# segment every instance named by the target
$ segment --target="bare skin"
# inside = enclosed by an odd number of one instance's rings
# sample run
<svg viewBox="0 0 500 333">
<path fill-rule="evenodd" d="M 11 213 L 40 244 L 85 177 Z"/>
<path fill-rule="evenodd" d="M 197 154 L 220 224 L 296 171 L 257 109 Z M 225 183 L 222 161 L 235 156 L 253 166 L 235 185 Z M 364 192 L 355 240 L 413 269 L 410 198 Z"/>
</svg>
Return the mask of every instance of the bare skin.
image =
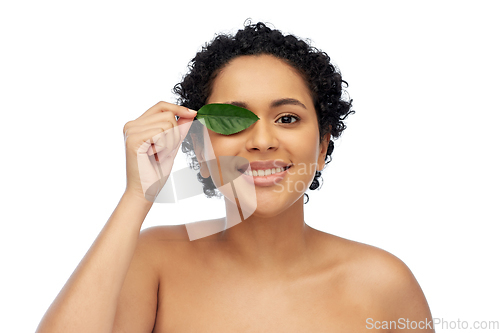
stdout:
<svg viewBox="0 0 500 333">
<path fill-rule="evenodd" d="M 337 237 L 311 228 L 304 221 L 303 194 L 313 178 L 315 169 L 302 173 L 289 172 L 284 180 L 292 184 L 304 182 L 307 186 L 277 192 L 277 186 L 256 186 L 257 210 L 246 220 L 222 232 L 190 242 L 185 225 L 154 227 L 137 233 L 151 206 L 144 198 L 134 160 L 140 141 L 151 137 L 155 124 L 164 120 L 166 126 L 177 126 L 173 114 L 180 115 L 179 124 L 193 117 L 188 110 L 163 102 L 149 110 L 141 117 L 125 126 L 124 131 L 133 134 L 127 150 L 127 190 L 123 200 L 82 262 L 47 313 L 37 332 L 300 332 L 416 332 L 412 329 L 384 328 L 383 322 L 423 322 L 431 320 L 431 314 L 423 293 L 411 272 L 403 262 L 383 250 Z M 245 106 L 258 115 L 261 119 L 244 131 L 228 137 L 208 131 L 215 155 L 242 156 L 250 161 L 279 159 L 294 164 L 290 171 L 296 170 L 300 164 L 314 165 L 322 171 L 329 137 L 320 139 L 314 105 L 308 89 L 300 75 L 285 63 L 271 56 L 244 56 L 232 60 L 216 78 L 212 93 L 207 103 L 231 103 Z M 210 176 L 210 167 L 204 163 L 204 146 L 196 142 L 195 151 L 201 164 L 201 175 Z M 292 122 L 284 121 L 285 114 L 292 114 L 299 120 Z M 422 326 L 419 332 L 435 332 Z M 230 217 L 234 212 L 227 210 L 225 216 Z"/>
<path fill-rule="evenodd" d="M 133 261 L 121 297 L 115 323 L 115 332 L 312 332 L 362 332 L 369 331 L 386 332 L 406 330 L 367 330 L 368 324 L 376 322 L 406 320 L 421 322 L 432 319 L 424 296 L 410 270 L 399 259 L 380 249 L 327 234 L 305 226 L 305 257 L 287 268 L 260 267 L 250 262 L 246 262 L 232 252 L 235 244 L 212 237 L 190 242 L 183 226 L 167 226 L 151 228 L 143 232 L 139 241 L 141 250 Z M 432 332 L 432 330 L 416 330 L 420 332 Z M 148 262 L 146 271 L 144 261 Z"/>
<path fill-rule="evenodd" d="M 132 262 L 129 279 L 125 282 L 115 324 L 115 332 L 142 332 L 140 327 L 148 327 L 142 331 L 165 332 L 329 332 L 390 331 L 386 330 L 367 329 L 367 325 L 387 321 L 409 320 L 418 322 L 432 319 L 424 296 L 410 270 L 399 259 L 380 249 L 340 238 L 311 228 L 304 222 L 303 195 L 300 191 L 274 192 L 269 188 L 257 188 L 258 207 L 255 213 L 245 221 L 221 233 L 190 242 L 184 226 L 157 227 L 144 231 L 141 237 L 142 251 Z M 216 79 L 209 103 L 234 103 L 247 107 L 259 116 L 260 120 L 240 134 L 228 137 L 209 131 L 210 139 L 215 153 L 243 156 L 251 161 L 278 158 L 286 161 L 316 163 L 319 169 L 323 169 L 327 140 L 320 142 L 314 108 L 306 86 L 298 74 L 281 61 L 269 56 L 239 57 L 229 64 Z M 302 119 L 299 125 L 276 125 L 276 121 L 285 111 L 295 113 Z M 292 98 L 298 100 L 307 107 L 285 105 L 278 108 L 269 107 L 278 98 Z M 289 176 L 295 182 L 311 180 L 312 174 L 300 175 Z M 136 290 L 141 284 L 135 274 L 141 274 L 143 280 L 149 281 L 147 290 Z M 201 172 L 204 177 L 211 175 L 208 166 L 202 164 Z M 202 147 L 195 147 L 199 160 L 203 161 Z M 149 318 L 142 326 L 137 324 L 142 318 Z M 143 260 L 148 261 L 146 272 Z M 423 328 L 422 332 L 432 332 Z"/>
</svg>

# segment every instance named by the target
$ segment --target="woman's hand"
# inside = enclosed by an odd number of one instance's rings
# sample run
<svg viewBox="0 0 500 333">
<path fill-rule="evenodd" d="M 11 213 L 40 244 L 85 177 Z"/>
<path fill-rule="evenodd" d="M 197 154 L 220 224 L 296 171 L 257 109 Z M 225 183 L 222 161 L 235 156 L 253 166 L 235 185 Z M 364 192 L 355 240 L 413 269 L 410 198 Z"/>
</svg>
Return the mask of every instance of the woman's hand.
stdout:
<svg viewBox="0 0 500 333">
<path fill-rule="evenodd" d="M 143 202 L 144 198 L 143 185 L 147 189 L 163 178 L 167 179 L 178 149 L 186 135 L 196 114 L 184 107 L 164 102 L 160 102 L 148 110 L 138 118 L 125 124 L 124 130 L 127 165 L 127 188 L 118 205 L 87 253 L 45 314 L 37 329 L 37 333 L 58 333 L 62 332 L 83 333 L 109 333 L 113 330 L 120 294 L 136 248 L 142 224 L 151 206 L 151 202 Z M 156 305 L 143 310 L 148 313 L 144 320 L 135 324 L 150 332 L 154 324 Z M 162 164 L 163 177 L 159 176 L 151 160 L 156 164 L 155 155 Z M 152 279 L 148 286 L 153 290 L 152 294 L 157 295 L 154 291 L 158 287 Z M 151 294 L 143 296 L 151 301 Z M 135 277 L 133 270 L 129 275 Z M 175 115 L 180 117 L 177 121 Z"/>
<path fill-rule="evenodd" d="M 135 194 L 145 198 L 149 201 L 153 202 L 170 175 L 174 159 L 182 142 L 187 133 L 197 112 L 184 107 L 166 102 L 159 102 L 135 120 L 127 122 L 123 128 L 126 150 L 126 158 L 127 180 L 126 192 Z M 175 116 L 180 117 L 177 121 Z"/>
</svg>

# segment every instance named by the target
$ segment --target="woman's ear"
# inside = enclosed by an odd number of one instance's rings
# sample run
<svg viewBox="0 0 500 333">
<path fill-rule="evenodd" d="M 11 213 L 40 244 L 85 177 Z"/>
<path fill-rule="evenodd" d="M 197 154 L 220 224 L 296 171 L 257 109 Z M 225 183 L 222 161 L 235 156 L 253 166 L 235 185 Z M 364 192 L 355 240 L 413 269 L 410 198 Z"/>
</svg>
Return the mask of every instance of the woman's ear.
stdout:
<svg viewBox="0 0 500 333">
<path fill-rule="evenodd" d="M 200 166 L 200 173 L 203 178 L 207 178 L 211 176 L 210 175 L 205 159 L 203 150 L 204 147 L 200 140 L 198 136 L 194 134 L 190 134 L 193 144 L 194 151 L 197 159 Z"/>
<path fill-rule="evenodd" d="M 325 160 L 327 153 L 330 140 L 330 133 L 326 133 L 323 139 L 320 144 L 320 152 L 318 158 L 317 164 L 318 168 L 318 171 L 322 171 L 324 168 L 326 163 Z"/>
</svg>

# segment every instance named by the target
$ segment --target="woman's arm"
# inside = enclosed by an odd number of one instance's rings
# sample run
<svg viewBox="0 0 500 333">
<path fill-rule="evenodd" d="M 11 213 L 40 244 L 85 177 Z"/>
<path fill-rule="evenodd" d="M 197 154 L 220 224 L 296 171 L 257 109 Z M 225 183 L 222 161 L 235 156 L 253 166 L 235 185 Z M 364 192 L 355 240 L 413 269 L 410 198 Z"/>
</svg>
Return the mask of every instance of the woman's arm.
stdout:
<svg viewBox="0 0 500 333">
<path fill-rule="evenodd" d="M 122 197 L 118 205 L 95 241 L 46 313 L 37 329 L 37 333 L 70 332 L 75 333 L 82 332 L 107 332 L 111 332 L 117 307 L 120 291 L 132 259 L 142 224 L 153 203 L 126 192 Z"/>
<path fill-rule="evenodd" d="M 126 149 L 127 185 L 125 192 L 116 208 L 91 247 L 52 304 L 39 325 L 36 333 L 108 333 L 112 332 L 119 301 L 130 304 L 134 301 L 133 293 L 137 294 L 146 285 L 147 290 L 154 290 L 154 279 L 140 273 L 142 247 L 137 245 L 142 224 L 156 196 L 166 182 L 171 170 L 174 159 L 196 113 L 180 106 L 164 102 L 160 102 L 148 110 L 138 118 L 125 124 L 123 131 Z M 137 322 L 142 326 L 139 331 L 147 331 L 151 324 L 151 314 L 144 313 L 145 320 Z M 123 295 L 120 295 L 126 276 L 128 281 Z"/>
<path fill-rule="evenodd" d="M 160 270 L 165 254 L 161 249 L 161 242 L 158 241 L 158 236 L 163 234 L 157 230 L 166 228 L 164 227 L 152 227 L 141 232 L 135 252 L 120 293 L 112 332 L 115 333 L 151 333 L 155 327 L 158 303 L 158 293 L 160 286 Z"/>
</svg>

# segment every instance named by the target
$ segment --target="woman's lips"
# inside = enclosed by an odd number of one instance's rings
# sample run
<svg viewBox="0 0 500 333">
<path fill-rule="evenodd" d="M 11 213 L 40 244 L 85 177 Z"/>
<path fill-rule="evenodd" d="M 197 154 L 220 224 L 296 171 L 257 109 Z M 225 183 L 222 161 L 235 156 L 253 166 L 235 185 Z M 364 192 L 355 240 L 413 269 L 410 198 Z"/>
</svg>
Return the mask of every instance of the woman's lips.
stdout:
<svg viewBox="0 0 500 333">
<path fill-rule="evenodd" d="M 282 180 L 285 176 L 287 172 L 292 166 L 288 166 L 290 167 L 285 168 L 285 170 L 281 172 L 272 174 L 265 176 L 253 176 L 247 175 L 243 173 L 241 175 L 244 179 L 250 183 L 254 184 L 256 186 L 271 186 L 275 185 Z"/>
</svg>

